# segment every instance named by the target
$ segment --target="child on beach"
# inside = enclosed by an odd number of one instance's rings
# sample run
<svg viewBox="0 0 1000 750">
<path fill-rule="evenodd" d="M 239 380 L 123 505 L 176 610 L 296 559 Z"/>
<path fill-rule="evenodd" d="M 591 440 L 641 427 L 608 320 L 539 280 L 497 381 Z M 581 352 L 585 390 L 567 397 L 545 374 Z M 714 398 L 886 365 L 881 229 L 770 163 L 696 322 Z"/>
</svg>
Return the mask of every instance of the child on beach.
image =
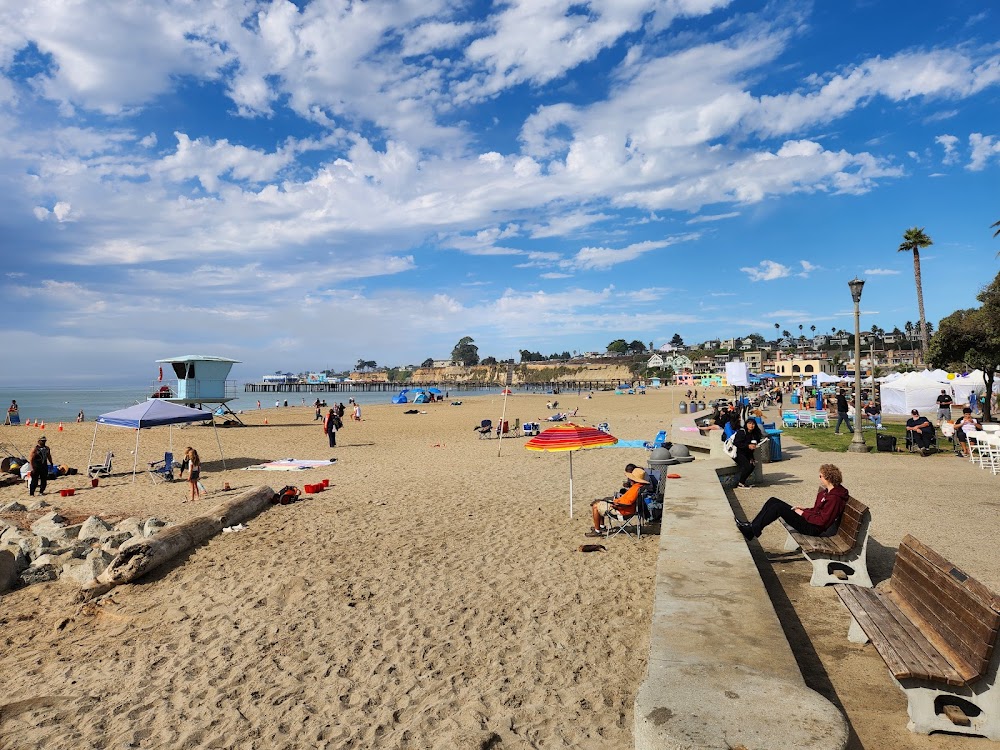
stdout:
<svg viewBox="0 0 1000 750">
<path fill-rule="evenodd" d="M 198 453 L 194 448 L 189 446 L 186 449 L 180 474 L 182 477 L 185 467 L 188 471 L 188 479 L 190 487 L 190 496 L 189 500 L 193 502 L 201 497 L 200 470 L 200 459 Z"/>
</svg>

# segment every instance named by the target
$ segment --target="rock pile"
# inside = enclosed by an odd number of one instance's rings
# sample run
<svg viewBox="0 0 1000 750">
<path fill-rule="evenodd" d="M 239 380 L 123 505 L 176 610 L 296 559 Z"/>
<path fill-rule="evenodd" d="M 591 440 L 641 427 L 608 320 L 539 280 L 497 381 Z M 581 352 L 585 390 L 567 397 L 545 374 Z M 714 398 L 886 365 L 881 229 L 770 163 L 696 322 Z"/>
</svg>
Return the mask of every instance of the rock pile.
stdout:
<svg viewBox="0 0 1000 750">
<path fill-rule="evenodd" d="M 26 585 L 66 577 L 82 585 L 88 583 L 102 573 L 121 548 L 149 537 L 171 524 L 156 518 L 143 519 L 127 518 L 112 526 L 97 516 L 92 516 L 79 524 L 69 524 L 65 517 L 54 511 L 36 520 L 28 532 L 0 521 L 0 593 L 20 585 Z"/>
</svg>

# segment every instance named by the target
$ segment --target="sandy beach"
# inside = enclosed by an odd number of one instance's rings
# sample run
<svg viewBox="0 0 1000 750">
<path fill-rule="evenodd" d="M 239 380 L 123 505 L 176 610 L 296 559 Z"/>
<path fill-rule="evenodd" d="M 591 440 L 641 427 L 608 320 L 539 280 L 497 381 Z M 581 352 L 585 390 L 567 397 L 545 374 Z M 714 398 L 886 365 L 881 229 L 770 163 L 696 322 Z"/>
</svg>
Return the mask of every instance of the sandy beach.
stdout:
<svg viewBox="0 0 1000 750">
<path fill-rule="evenodd" d="M 51 482 L 46 499 L 67 515 L 185 520 L 229 493 L 252 487 L 331 481 L 329 489 L 290 506 L 272 506 L 237 533 L 220 535 L 138 584 L 121 586 L 93 604 L 75 604 L 78 587 L 62 582 L 26 587 L 0 597 L 4 646 L 0 654 L 0 747 L 297 748 L 632 747 L 632 702 L 645 671 L 656 556 L 660 537 L 613 540 L 604 553 L 579 553 L 589 524 L 589 500 L 609 495 L 620 483 L 625 462 L 646 463 L 643 448 L 587 450 L 574 456 L 575 515 L 568 519 L 568 456 L 525 451 L 523 438 L 480 440 L 472 428 L 485 418 L 500 421 L 501 397 L 480 397 L 460 405 L 425 404 L 412 416 L 391 405 L 365 407 L 363 422 L 347 422 L 332 450 L 308 406 L 243 414 L 247 427 L 219 431 L 229 469 L 223 470 L 211 428 L 172 429 L 174 453 L 191 444 L 201 453 L 208 498 L 191 504 L 186 483 L 152 484 L 144 469 L 168 447 L 168 429 L 143 430 L 136 482 L 131 475 L 133 431 L 100 427 L 94 459 L 114 451 L 116 475 L 92 489 L 84 474 Z M 889 577 L 895 545 L 910 532 L 995 590 L 1000 590 L 994 515 L 999 478 L 950 456 L 821 454 L 786 441 L 787 461 L 765 466 L 766 487 L 737 491 L 733 507 L 750 515 L 773 493 L 792 502 L 812 502 L 817 465 L 831 461 L 843 467 L 846 486 L 873 509 L 871 565 L 875 581 Z M 852 748 L 980 748 L 985 740 L 911 735 L 906 729 L 906 704 L 876 653 L 846 641 L 847 616 L 833 591 L 808 587 L 808 562 L 781 558 L 782 535 L 771 527 L 756 555 L 809 684 L 841 705 L 853 726 Z M 675 416 L 680 389 L 641 396 L 559 394 L 560 409 L 579 407 L 579 423 L 607 422 L 621 440 L 649 440 Z M 95 427 L 92 423 L 45 430 L 55 460 L 85 470 Z M 245 471 L 242 467 L 285 457 L 338 460 L 331 466 L 300 472 Z M 508 400 L 507 420 L 545 417 L 546 395 L 517 395 Z M 0 435 L 28 450 L 41 431 L 6 427 Z M 23 483 L 0 488 L 0 505 L 28 499 Z M 36 514 L 5 515 L 0 521 L 26 523 Z M 57 496 L 63 487 L 78 488 L 72 499 Z"/>
</svg>

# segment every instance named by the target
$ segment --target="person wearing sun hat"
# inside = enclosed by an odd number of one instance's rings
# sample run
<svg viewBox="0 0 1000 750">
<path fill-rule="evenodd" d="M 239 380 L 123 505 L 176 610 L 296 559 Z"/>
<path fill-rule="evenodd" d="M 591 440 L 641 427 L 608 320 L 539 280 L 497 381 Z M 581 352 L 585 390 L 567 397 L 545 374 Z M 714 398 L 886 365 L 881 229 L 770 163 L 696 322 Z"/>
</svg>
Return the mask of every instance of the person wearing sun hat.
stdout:
<svg viewBox="0 0 1000 750">
<path fill-rule="evenodd" d="M 52 463 L 51 451 L 47 446 L 47 438 L 43 435 L 38 439 L 37 444 L 31 451 L 29 458 L 31 469 L 29 489 L 29 495 L 34 496 L 36 488 L 40 490 L 40 494 L 44 495 L 49 471 L 49 467 Z"/>
<path fill-rule="evenodd" d="M 604 536 L 605 532 L 603 521 L 606 514 L 613 508 L 630 515 L 635 513 L 640 494 L 644 487 L 650 484 L 644 469 L 629 464 L 632 468 L 626 471 L 626 483 L 628 487 L 620 497 L 610 500 L 596 500 L 591 504 L 593 517 L 593 527 L 584 535 L 590 537 L 597 537 Z"/>
</svg>

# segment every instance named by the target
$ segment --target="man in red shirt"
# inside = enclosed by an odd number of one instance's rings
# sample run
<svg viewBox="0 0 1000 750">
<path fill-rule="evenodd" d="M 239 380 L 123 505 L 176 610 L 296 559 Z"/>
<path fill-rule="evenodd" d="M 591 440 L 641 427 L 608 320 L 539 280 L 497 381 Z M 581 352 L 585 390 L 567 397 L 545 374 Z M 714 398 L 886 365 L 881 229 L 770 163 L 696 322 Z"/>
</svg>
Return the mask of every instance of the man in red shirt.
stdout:
<svg viewBox="0 0 1000 750">
<path fill-rule="evenodd" d="M 746 539 L 750 540 L 760 536 L 765 527 L 780 517 L 800 533 L 812 536 L 820 536 L 838 522 L 849 497 L 849 493 L 842 485 L 842 474 L 838 467 L 829 463 L 820 466 L 819 475 L 821 485 L 814 504 L 811 508 L 794 507 L 775 497 L 770 498 L 750 523 L 736 521 L 737 526 Z"/>
</svg>

